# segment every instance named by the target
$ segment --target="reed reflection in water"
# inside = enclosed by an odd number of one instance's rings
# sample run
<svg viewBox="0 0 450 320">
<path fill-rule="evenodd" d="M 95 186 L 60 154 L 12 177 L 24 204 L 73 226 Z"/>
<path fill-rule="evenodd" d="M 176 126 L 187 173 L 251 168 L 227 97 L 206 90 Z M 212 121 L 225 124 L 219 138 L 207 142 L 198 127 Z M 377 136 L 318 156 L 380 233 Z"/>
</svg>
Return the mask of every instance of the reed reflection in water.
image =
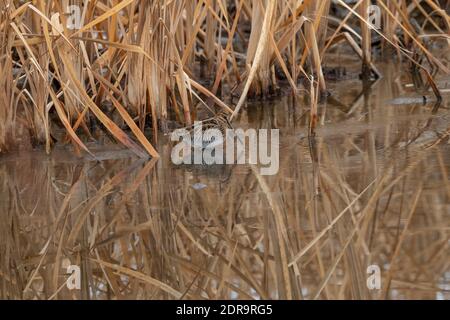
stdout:
<svg viewBox="0 0 450 320">
<path fill-rule="evenodd" d="M 281 129 L 280 172 L 274 177 L 263 176 L 248 166 L 176 167 L 170 163 L 170 147 L 161 143 L 162 158 L 158 161 L 144 162 L 128 157 L 97 162 L 56 156 L 47 157 L 38 152 L 0 158 L 0 299 L 291 299 L 449 299 L 450 272 L 449 267 L 450 201 L 448 126 L 448 101 L 434 111 L 432 105 L 391 105 L 385 102 L 403 93 L 403 86 L 388 77 L 361 95 L 359 82 L 350 83 L 318 110 L 323 125 L 314 139 L 307 139 L 308 104 L 299 99 L 285 98 L 275 104 L 249 105 L 239 120 L 243 127 Z M 69 265 L 80 266 L 81 290 L 69 290 L 66 284 Z M 367 267 L 377 265 L 381 271 L 381 290 L 369 290 Z"/>
</svg>

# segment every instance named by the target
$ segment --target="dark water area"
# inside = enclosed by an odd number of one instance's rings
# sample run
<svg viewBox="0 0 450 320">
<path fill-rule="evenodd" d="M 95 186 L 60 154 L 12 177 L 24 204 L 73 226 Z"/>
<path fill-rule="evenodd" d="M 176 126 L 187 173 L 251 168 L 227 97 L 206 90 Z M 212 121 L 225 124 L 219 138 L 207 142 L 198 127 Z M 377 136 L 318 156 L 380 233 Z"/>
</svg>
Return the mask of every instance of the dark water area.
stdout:
<svg viewBox="0 0 450 320">
<path fill-rule="evenodd" d="M 382 69 L 385 77 L 365 89 L 357 77 L 329 82 L 332 95 L 319 106 L 319 126 L 315 138 L 308 138 L 309 102 L 302 96 L 286 96 L 271 102 L 250 102 L 236 122 L 236 127 L 262 129 L 280 129 L 280 169 L 275 176 L 263 176 L 249 165 L 203 166 L 176 166 L 170 161 L 171 148 L 165 137 L 158 142 L 161 159 L 147 162 L 134 158 L 131 153 L 116 146 L 89 146 L 98 159 L 76 157 L 61 146 L 49 157 L 42 151 L 20 152 L 0 157 L 0 298 L 5 299 L 308 299 L 450 299 L 450 183 L 449 176 L 450 78 L 440 77 L 437 82 L 445 100 L 439 105 L 433 102 L 432 93 L 417 93 L 408 74 L 391 65 Z M 68 287 L 71 266 L 80 271 L 80 289 Z"/>
</svg>

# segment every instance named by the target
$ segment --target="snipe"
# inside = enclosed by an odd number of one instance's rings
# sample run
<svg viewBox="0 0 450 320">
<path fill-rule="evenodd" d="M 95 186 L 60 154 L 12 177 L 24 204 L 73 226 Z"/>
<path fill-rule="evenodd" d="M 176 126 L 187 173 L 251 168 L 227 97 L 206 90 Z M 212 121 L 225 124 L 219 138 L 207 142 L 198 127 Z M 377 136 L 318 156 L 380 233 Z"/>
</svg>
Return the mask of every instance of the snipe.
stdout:
<svg viewBox="0 0 450 320">
<path fill-rule="evenodd" d="M 191 135 L 192 139 L 192 146 L 195 148 L 199 148 L 204 149 L 209 148 L 213 148 L 225 143 L 226 129 L 234 129 L 230 121 L 226 112 L 222 111 L 210 118 L 198 122 L 194 125 L 186 128 Z M 213 129 L 219 130 L 221 134 L 220 137 L 214 133 Z"/>
</svg>

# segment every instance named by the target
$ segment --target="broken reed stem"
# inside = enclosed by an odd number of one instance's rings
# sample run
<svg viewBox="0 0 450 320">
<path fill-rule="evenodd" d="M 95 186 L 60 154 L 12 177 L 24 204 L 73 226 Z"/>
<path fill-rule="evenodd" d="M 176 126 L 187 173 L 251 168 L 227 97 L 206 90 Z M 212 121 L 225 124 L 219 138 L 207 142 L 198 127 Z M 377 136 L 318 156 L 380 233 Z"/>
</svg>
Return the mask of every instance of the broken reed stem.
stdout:
<svg viewBox="0 0 450 320">
<path fill-rule="evenodd" d="M 314 76 L 311 76 L 310 85 L 310 106 L 311 110 L 310 111 L 310 116 L 309 133 L 310 137 L 314 137 L 316 134 L 316 129 L 318 121 L 318 105 L 319 93 L 318 86 L 316 87 L 315 83 Z"/>
</svg>

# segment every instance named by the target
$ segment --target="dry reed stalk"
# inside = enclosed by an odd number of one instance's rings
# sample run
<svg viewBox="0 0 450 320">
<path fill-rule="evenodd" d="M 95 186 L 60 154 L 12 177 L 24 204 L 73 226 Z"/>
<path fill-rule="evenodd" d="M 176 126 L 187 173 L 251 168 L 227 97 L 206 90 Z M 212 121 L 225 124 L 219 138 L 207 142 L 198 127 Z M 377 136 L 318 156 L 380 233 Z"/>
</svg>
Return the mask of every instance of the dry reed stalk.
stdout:
<svg viewBox="0 0 450 320">
<path fill-rule="evenodd" d="M 13 122 L 13 115 L 15 111 L 15 98 L 14 81 L 13 76 L 15 75 L 12 56 L 7 53 L 12 51 L 13 34 L 10 30 L 9 22 L 12 8 L 5 8 L 0 8 L 0 89 L 0 106 L 0 153 L 5 152 L 8 148 L 10 137 L 9 137 L 13 132 L 12 128 Z"/>
<path fill-rule="evenodd" d="M 363 59 L 362 67 L 362 71 L 363 77 L 369 79 L 371 71 L 372 55 L 371 51 L 372 49 L 372 43 L 371 28 L 365 23 L 361 21 L 361 30 L 362 44 L 361 48 L 363 53 L 362 61 Z M 369 21 L 369 7 L 371 4 L 371 0 L 364 0 L 360 7 L 361 12 L 360 13 L 362 17 L 365 21 Z"/>
<path fill-rule="evenodd" d="M 316 131 L 318 120 L 318 112 L 319 94 L 320 96 L 319 90 L 319 86 L 315 84 L 314 76 L 311 76 L 310 83 L 310 114 L 309 133 L 310 137 L 314 137 L 316 133 Z"/>
<path fill-rule="evenodd" d="M 329 8 L 329 1 L 318 2 L 314 1 L 306 1 L 305 16 L 309 18 L 309 23 L 305 24 L 306 47 L 302 62 L 303 64 L 308 54 L 312 61 L 311 68 L 315 73 L 318 80 L 320 92 L 322 95 L 326 90 L 326 86 L 322 68 L 322 57 L 320 56 L 321 48 L 324 44 L 325 35 L 326 35 L 327 24 L 321 21 L 326 20 L 322 14 Z"/>
<path fill-rule="evenodd" d="M 274 15 L 277 9 L 277 1 L 273 0 L 256 0 L 252 2 L 252 14 L 251 21 L 252 25 L 251 30 L 246 58 L 246 63 L 249 68 L 255 63 L 257 50 L 262 37 L 269 37 L 269 33 L 271 33 L 273 28 Z M 261 52 L 261 55 L 258 60 L 258 67 L 255 78 L 252 82 L 249 92 L 250 96 L 262 96 L 272 91 L 275 85 L 272 80 L 270 59 L 272 55 L 272 46 L 267 44 Z M 271 14 L 270 21 L 265 25 L 266 10 L 270 10 Z M 273 11 L 271 8 L 270 3 L 274 3 Z"/>
<path fill-rule="evenodd" d="M 219 42 L 222 37 L 223 36 L 218 34 L 220 30 L 218 20 L 213 14 L 219 11 L 219 1 L 213 0 L 210 4 L 206 19 L 206 33 L 204 41 L 204 52 L 206 60 L 206 66 L 208 71 L 210 72 L 214 69 L 216 58 L 220 53 L 218 52 L 216 55 L 216 46 Z M 208 77 L 212 77 L 212 74 L 209 74 Z M 223 14 L 223 11 L 218 13 Z"/>
<path fill-rule="evenodd" d="M 269 41 L 270 33 L 270 29 L 272 24 L 272 20 L 275 14 L 276 10 L 276 0 L 272 1 L 269 1 L 267 9 L 265 10 L 264 19 L 262 23 L 261 29 L 258 35 L 258 40 L 254 58 L 251 68 L 242 93 L 234 111 L 230 118 L 231 121 L 238 115 L 240 110 L 245 102 L 254 80 L 257 76 L 260 65 L 264 59 L 267 49 Z"/>
</svg>

